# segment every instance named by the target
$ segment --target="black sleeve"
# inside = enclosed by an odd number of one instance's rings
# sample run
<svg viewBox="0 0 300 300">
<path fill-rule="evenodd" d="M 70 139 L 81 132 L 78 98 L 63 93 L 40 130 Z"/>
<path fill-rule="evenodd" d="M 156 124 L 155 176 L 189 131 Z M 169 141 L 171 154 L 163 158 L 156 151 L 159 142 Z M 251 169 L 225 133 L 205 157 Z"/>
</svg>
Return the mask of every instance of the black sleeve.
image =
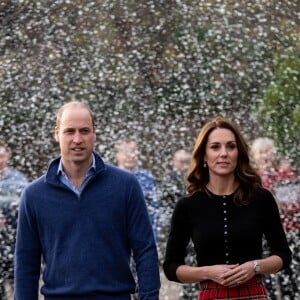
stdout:
<svg viewBox="0 0 300 300">
<path fill-rule="evenodd" d="M 271 193 L 267 190 L 263 190 L 263 196 L 265 205 L 264 208 L 266 217 L 265 220 L 265 228 L 264 233 L 270 249 L 271 255 L 278 255 L 283 261 L 283 268 L 286 268 L 291 263 L 292 257 L 292 253 L 290 249 L 287 241 L 285 232 L 283 228 L 282 222 L 280 216 L 279 209 L 275 199 Z"/>
<path fill-rule="evenodd" d="M 177 203 L 173 212 L 171 223 L 171 228 L 167 244 L 165 258 L 163 265 L 164 272 L 167 278 L 172 281 L 180 282 L 176 275 L 176 271 L 179 266 L 185 264 L 186 248 L 190 240 L 190 227 L 187 215 L 186 201 L 188 201 L 188 198 L 181 198 Z"/>
</svg>

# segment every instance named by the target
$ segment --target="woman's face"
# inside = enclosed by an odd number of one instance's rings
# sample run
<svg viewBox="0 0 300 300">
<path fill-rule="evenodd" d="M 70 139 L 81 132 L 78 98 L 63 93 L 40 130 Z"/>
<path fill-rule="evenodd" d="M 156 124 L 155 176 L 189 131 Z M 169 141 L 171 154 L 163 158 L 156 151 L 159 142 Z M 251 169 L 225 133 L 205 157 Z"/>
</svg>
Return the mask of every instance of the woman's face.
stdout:
<svg viewBox="0 0 300 300">
<path fill-rule="evenodd" d="M 208 139 L 206 146 L 204 160 L 206 161 L 209 171 L 210 176 L 228 176 L 233 175 L 237 165 L 238 157 L 238 151 L 236 139 L 234 134 L 231 130 L 222 128 L 216 128 L 209 134 Z"/>
</svg>

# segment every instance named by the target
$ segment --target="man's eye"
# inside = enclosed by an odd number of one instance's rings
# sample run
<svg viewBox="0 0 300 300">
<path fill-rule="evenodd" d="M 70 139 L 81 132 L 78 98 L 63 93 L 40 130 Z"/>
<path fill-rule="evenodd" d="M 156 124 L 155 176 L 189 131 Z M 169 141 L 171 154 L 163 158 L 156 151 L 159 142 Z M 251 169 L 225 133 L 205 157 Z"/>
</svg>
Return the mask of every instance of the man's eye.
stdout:
<svg viewBox="0 0 300 300">
<path fill-rule="evenodd" d="M 81 130 L 81 133 L 84 134 L 89 134 L 90 132 L 90 130 L 88 129 L 85 129 Z"/>
<path fill-rule="evenodd" d="M 68 134 L 72 134 L 74 132 L 71 130 L 66 130 L 65 133 Z"/>
</svg>

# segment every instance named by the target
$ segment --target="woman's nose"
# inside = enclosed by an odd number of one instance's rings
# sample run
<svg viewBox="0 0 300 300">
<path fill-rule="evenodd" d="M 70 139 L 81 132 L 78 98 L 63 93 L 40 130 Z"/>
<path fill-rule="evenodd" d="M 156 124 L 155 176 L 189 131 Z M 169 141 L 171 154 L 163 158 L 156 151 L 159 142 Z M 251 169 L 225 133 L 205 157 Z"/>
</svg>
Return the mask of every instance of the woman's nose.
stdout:
<svg viewBox="0 0 300 300">
<path fill-rule="evenodd" d="M 221 155 L 223 156 L 228 154 L 228 151 L 226 147 L 221 147 Z"/>
</svg>

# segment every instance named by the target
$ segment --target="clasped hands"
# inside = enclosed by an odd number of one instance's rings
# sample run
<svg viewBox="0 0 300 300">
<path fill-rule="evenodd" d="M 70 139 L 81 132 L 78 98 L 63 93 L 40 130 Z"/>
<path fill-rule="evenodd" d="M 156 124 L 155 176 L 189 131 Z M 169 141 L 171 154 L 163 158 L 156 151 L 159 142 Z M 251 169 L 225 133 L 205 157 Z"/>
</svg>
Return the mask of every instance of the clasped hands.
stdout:
<svg viewBox="0 0 300 300">
<path fill-rule="evenodd" d="M 230 287 L 237 286 L 246 282 L 250 279 L 255 275 L 252 262 L 248 262 L 241 264 L 221 265 L 217 265 L 211 266 L 210 275 L 210 279 L 215 282 L 224 286 Z"/>
</svg>

